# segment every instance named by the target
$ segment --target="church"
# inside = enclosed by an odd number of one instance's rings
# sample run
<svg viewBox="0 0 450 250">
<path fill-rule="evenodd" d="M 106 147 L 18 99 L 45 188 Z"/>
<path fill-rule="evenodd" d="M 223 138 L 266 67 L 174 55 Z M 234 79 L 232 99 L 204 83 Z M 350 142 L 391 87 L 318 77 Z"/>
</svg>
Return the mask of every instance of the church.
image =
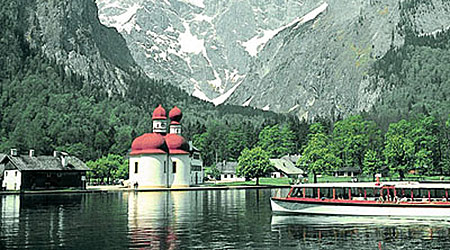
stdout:
<svg viewBox="0 0 450 250">
<path fill-rule="evenodd" d="M 202 168 L 192 167 L 197 160 L 191 159 L 191 155 L 194 151 L 186 140 L 181 135 L 181 126 L 182 112 L 176 105 L 169 113 L 170 124 L 167 126 L 168 122 L 165 109 L 160 105 L 153 111 L 152 118 L 153 128 L 152 133 L 146 133 L 134 139 L 132 143 L 129 161 L 129 178 L 130 184 L 139 189 L 152 188 L 173 188 L 186 187 L 203 182 L 203 174 Z"/>
</svg>

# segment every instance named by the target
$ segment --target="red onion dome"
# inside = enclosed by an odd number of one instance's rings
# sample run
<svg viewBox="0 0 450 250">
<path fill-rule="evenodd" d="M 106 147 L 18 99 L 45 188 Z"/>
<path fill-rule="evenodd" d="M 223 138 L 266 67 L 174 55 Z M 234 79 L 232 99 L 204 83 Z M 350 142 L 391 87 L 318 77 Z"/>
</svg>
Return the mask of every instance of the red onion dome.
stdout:
<svg viewBox="0 0 450 250">
<path fill-rule="evenodd" d="M 180 109 L 176 106 L 175 107 L 171 109 L 169 113 L 169 117 L 171 121 L 171 124 L 180 124 L 180 122 L 182 118 L 182 113 Z"/>
<path fill-rule="evenodd" d="M 189 149 L 189 145 L 183 137 L 177 134 L 169 134 L 165 136 L 165 140 L 167 145 L 169 149 L 169 153 L 172 154 L 190 154 L 188 153 Z"/>
<path fill-rule="evenodd" d="M 147 133 L 145 134 L 140 136 L 135 139 L 132 144 L 132 149 L 130 155 L 147 154 L 166 154 L 168 150 L 163 136 L 157 133 Z"/>
<path fill-rule="evenodd" d="M 157 119 L 155 120 L 161 120 L 159 119 L 165 120 L 167 119 L 166 115 L 166 111 L 165 110 L 161 105 L 161 103 L 153 112 L 152 118 L 153 120 Z"/>
</svg>

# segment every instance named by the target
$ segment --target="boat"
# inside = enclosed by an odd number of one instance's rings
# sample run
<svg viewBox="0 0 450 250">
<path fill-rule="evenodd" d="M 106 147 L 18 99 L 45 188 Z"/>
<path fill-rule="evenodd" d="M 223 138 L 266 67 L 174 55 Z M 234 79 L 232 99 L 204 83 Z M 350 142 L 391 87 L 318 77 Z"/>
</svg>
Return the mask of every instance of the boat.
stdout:
<svg viewBox="0 0 450 250">
<path fill-rule="evenodd" d="M 418 218 L 423 217 L 450 217 L 450 204 L 448 195 L 450 188 L 450 184 L 434 183 L 406 182 L 358 182 L 354 183 L 316 183 L 292 185 L 287 197 L 271 197 L 271 207 L 273 213 L 301 214 L 330 215 L 369 216 L 392 216 L 394 217 L 413 216 Z"/>
</svg>

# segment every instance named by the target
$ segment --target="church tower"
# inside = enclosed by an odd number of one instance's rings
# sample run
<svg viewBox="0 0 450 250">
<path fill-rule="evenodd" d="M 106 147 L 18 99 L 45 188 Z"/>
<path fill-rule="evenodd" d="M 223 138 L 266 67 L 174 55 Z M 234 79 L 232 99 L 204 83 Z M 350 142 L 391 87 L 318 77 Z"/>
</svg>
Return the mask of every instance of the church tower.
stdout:
<svg viewBox="0 0 450 250">
<path fill-rule="evenodd" d="M 153 133 L 159 133 L 165 135 L 167 132 L 167 121 L 166 112 L 164 108 L 160 105 L 153 111 L 152 117 L 153 123 Z"/>
<path fill-rule="evenodd" d="M 182 118 L 182 114 L 181 110 L 177 107 L 175 106 L 169 113 L 169 117 L 171 121 L 169 127 L 169 133 L 172 134 L 176 134 L 181 135 L 181 124 L 180 122 Z"/>
<path fill-rule="evenodd" d="M 129 161 L 129 176 L 131 184 L 137 188 L 156 188 L 167 187 L 168 185 L 167 175 L 169 162 L 168 155 L 169 150 L 165 141 L 164 135 L 166 134 L 166 112 L 160 104 L 154 111 L 152 116 L 153 124 L 153 133 L 146 133 L 134 139 L 132 143 Z"/>
<path fill-rule="evenodd" d="M 169 149 L 169 152 L 172 164 L 171 169 L 172 174 L 170 184 L 171 182 L 171 187 L 188 187 L 190 184 L 190 175 L 191 171 L 190 166 L 189 149 L 189 145 L 185 139 L 181 135 L 181 123 L 182 114 L 180 109 L 176 106 L 169 112 L 170 124 L 170 133 L 165 136 L 165 140 Z"/>
</svg>

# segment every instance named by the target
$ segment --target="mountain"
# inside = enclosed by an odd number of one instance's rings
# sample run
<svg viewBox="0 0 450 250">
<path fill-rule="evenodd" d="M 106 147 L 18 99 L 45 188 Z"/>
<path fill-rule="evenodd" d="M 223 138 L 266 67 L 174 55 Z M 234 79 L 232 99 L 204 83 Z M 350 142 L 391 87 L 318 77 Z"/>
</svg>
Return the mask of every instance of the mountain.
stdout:
<svg viewBox="0 0 450 250">
<path fill-rule="evenodd" d="M 326 10 L 315 19 L 303 24 L 294 25 L 284 30 L 268 42 L 255 61 L 252 69 L 230 99 L 229 103 L 242 103 L 279 112 L 294 112 L 300 117 L 309 118 L 320 115 L 336 119 L 351 113 L 366 111 L 378 106 L 389 95 L 401 90 L 400 85 L 416 86 L 425 92 L 424 86 L 417 81 L 412 81 L 400 83 L 397 79 L 388 79 L 379 71 L 373 70 L 382 63 L 393 72 L 403 72 L 401 65 L 391 61 L 392 55 L 413 44 L 415 40 L 425 37 L 431 37 L 430 42 L 438 34 L 445 33 L 450 25 L 450 2 L 441 0 L 425 1 L 343 1 L 329 2 Z M 435 59 L 429 67 L 439 67 L 449 63 L 445 60 L 440 62 Z M 432 47 L 431 43 L 421 47 L 417 46 L 415 51 L 428 47 Z M 450 94 L 447 89 L 437 87 L 436 92 L 444 91 Z M 448 99 L 440 98 L 448 104 Z M 448 86 L 448 81 L 441 87 Z M 399 111 L 407 113 L 405 109 Z"/>
<path fill-rule="evenodd" d="M 281 113 L 291 113 L 306 119 L 322 116 L 334 119 L 350 114 L 378 109 L 391 113 L 399 109 L 401 113 L 407 113 L 407 107 L 424 106 L 429 110 L 448 105 L 448 92 L 445 74 L 433 77 L 444 79 L 443 83 L 433 89 L 433 93 L 423 94 L 431 90 L 420 83 L 421 77 L 400 82 L 403 69 L 418 50 L 434 48 L 434 43 L 442 43 L 437 36 L 445 36 L 450 26 L 450 2 L 446 0 L 358 0 L 320 1 L 316 0 L 294 1 L 248 1 L 232 0 L 228 1 L 174 0 L 157 1 L 147 0 L 136 1 L 98 0 L 100 22 L 116 28 L 124 37 L 134 59 L 149 76 L 167 79 L 195 96 L 218 104 L 223 103 L 254 107 Z M 408 104 L 398 100 L 408 88 L 416 98 Z M 445 66 L 448 61 L 428 60 L 437 67 Z M 437 48 L 435 55 L 442 57 L 446 52 L 446 47 Z M 381 64 L 390 69 L 389 78 L 379 69 Z M 396 104 L 391 108 L 384 108 L 386 99 Z M 428 39 L 430 43 L 420 44 L 415 41 Z M 395 57 L 398 61 L 400 56 L 405 63 L 395 64 Z M 421 72 L 432 76 L 436 72 Z M 435 101 L 429 102 L 434 94 Z M 406 49 L 413 45 L 415 49 Z"/>
<path fill-rule="evenodd" d="M 0 30 L 0 152 L 7 152 L 11 148 L 17 148 L 21 150 L 35 149 L 37 154 L 50 154 L 54 150 L 62 150 L 86 160 L 99 158 L 110 153 L 126 155 L 134 137 L 151 130 L 151 113 L 158 104 L 163 104 L 165 108 L 169 109 L 176 105 L 182 109 L 185 116 L 183 120 L 184 134 L 188 139 L 192 139 L 193 135 L 204 132 L 206 121 L 218 124 L 235 124 L 250 131 L 259 130 L 264 125 L 285 121 L 285 117 L 269 112 L 229 105 L 223 105 L 219 107 L 191 96 L 181 89 L 166 82 L 149 78 L 135 62 L 122 36 L 113 28 L 109 28 L 99 23 L 97 6 L 90 0 L 69 1 L 52 1 L 14 0 L 0 4 L 0 22 L 3 26 Z"/>
<path fill-rule="evenodd" d="M 93 85 L 101 87 L 110 92 L 124 93 L 127 87 L 125 81 L 130 78 L 131 73 L 139 70 L 127 47 L 124 39 L 112 28 L 106 27 L 99 22 L 96 5 L 89 1 L 35 1 L 11 1 L 5 4 L 6 12 L 10 15 L 12 22 L 16 22 L 16 34 L 24 37 L 26 43 L 30 50 L 37 50 L 57 64 L 62 65 L 65 71 L 79 75 L 87 82 Z"/>
<path fill-rule="evenodd" d="M 135 60 L 145 71 L 148 75 L 154 78 L 170 79 L 171 83 L 178 85 L 188 92 L 202 99 L 211 101 L 217 104 L 223 103 L 232 92 L 241 82 L 249 71 L 253 59 L 264 45 L 268 41 L 281 30 L 298 21 L 314 4 L 295 1 L 247 1 L 233 0 L 229 1 L 177 0 L 167 0 L 163 1 L 145 0 L 136 1 L 98 0 L 97 4 L 99 8 L 99 17 L 103 24 L 116 28 L 125 38 Z"/>
</svg>

